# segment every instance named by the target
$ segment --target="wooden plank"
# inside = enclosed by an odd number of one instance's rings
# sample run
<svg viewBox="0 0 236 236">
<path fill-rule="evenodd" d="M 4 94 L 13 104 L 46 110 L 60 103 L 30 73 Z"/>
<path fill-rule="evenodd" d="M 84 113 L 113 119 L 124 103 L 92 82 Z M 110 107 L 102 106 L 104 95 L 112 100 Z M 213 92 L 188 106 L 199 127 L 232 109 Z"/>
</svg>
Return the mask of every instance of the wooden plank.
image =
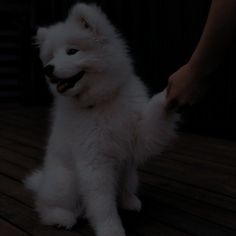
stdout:
<svg viewBox="0 0 236 236">
<path fill-rule="evenodd" d="M 34 202 L 32 196 L 33 196 L 31 192 L 24 187 L 23 183 L 19 183 L 19 182 L 9 178 L 5 176 L 0 174 L 0 192 L 15 199 L 25 205 L 32 208 L 34 207 Z"/>
<path fill-rule="evenodd" d="M 167 151 L 164 153 L 166 157 L 167 156 L 172 156 L 181 157 L 181 158 L 186 160 L 190 159 L 194 161 L 195 160 L 203 161 L 204 162 L 209 163 L 213 163 L 221 165 L 223 168 L 224 166 L 229 167 L 236 168 L 236 161 L 234 156 L 235 156 L 236 151 L 229 151 L 229 150 L 225 152 L 216 151 L 209 151 L 208 153 L 200 151 L 197 151 L 193 149 L 183 149 L 185 148 L 178 149 L 176 148 L 171 151 Z"/>
<path fill-rule="evenodd" d="M 15 125 L 11 125 L 7 124 L 10 122 L 1 122 L 0 125 L 0 129 L 1 133 L 7 132 L 8 133 L 12 133 L 16 135 L 18 135 L 22 137 L 28 137 L 36 141 L 37 140 L 38 140 L 39 143 L 41 140 L 45 140 L 45 135 L 40 133 L 41 132 L 35 132 L 35 131 L 31 129 L 27 129 L 27 125 L 23 126 Z M 36 138 L 37 136 L 37 139 Z"/>
<path fill-rule="evenodd" d="M 8 113 L 7 114 L 19 117 L 22 117 L 31 120 L 39 120 L 37 121 L 43 120 L 47 120 L 50 115 L 49 114 L 50 109 L 46 107 L 28 107 L 18 106 L 16 107 L 8 108 L 8 107 L 3 111 L 0 112 L 0 114 L 4 113 Z"/>
<path fill-rule="evenodd" d="M 13 126 L 16 126 L 26 128 L 24 127 L 30 128 L 34 130 L 34 129 L 38 131 L 46 130 L 48 126 L 49 122 L 49 120 L 48 116 L 42 117 L 40 119 L 40 115 L 38 111 L 36 114 L 38 114 L 37 118 L 35 117 L 26 117 L 24 111 L 23 116 L 21 115 L 20 111 L 18 112 L 0 112 L 0 120 L 2 123 L 6 123 Z"/>
<path fill-rule="evenodd" d="M 44 156 L 46 147 L 47 146 L 39 148 L 37 147 L 33 147 L 30 145 L 25 143 L 19 142 L 13 142 L 5 145 L 4 147 L 15 152 L 31 158 L 36 159 L 42 160 Z"/>
<path fill-rule="evenodd" d="M 0 174 L 2 174 L 10 177 L 20 182 L 23 181 L 23 180 L 28 173 L 30 173 L 29 169 L 24 168 L 17 165 L 11 163 L 4 160 L 0 160 Z"/>
<path fill-rule="evenodd" d="M 160 159 L 164 161 L 166 159 L 167 159 L 179 162 L 184 163 L 190 166 L 197 168 L 203 168 L 210 169 L 208 170 L 212 173 L 220 172 L 218 173 L 226 173 L 230 175 L 235 175 L 236 177 L 236 166 L 228 165 L 230 164 L 227 165 L 220 163 L 209 161 L 205 159 L 197 158 L 192 157 L 192 155 L 185 155 L 177 153 L 169 152 L 170 153 L 164 152 L 164 153 L 156 158 L 154 157 L 153 161 L 155 161 L 155 159 L 158 163 Z M 201 156 L 202 153 L 198 153 L 198 156 Z"/>
<path fill-rule="evenodd" d="M 135 236 L 136 235 L 157 236 L 157 235 L 170 236 L 186 236 L 193 235 L 183 231 L 182 229 L 178 229 L 162 222 L 161 222 L 156 218 L 154 218 L 149 215 L 148 216 L 142 211 L 138 213 L 130 211 L 121 211 L 121 217 L 123 221 L 124 226 L 127 232 L 133 232 Z"/>
<path fill-rule="evenodd" d="M 236 150 L 235 141 L 236 140 L 223 139 L 205 136 L 201 135 L 197 135 L 188 133 L 182 133 L 179 135 L 178 142 L 179 145 L 187 143 L 186 144 L 188 145 L 184 145 L 185 147 L 189 145 L 187 144 L 194 144 L 193 146 L 197 147 L 199 145 L 195 145 L 201 143 L 202 150 L 208 151 L 207 150 L 207 148 L 210 148 L 214 150 L 216 148 L 223 151 L 229 148 Z"/>
<path fill-rule="evenodd" d="M 31 122 L 33 123 L 23 120 L 25 121 L 23 121 L 17 117 L 13 118 L 8 116 L 4 117 L 1 116 L 0 119 L 1 126 L 9 127 L 13 127 L 19 130 L 23 130 L 32 135 L 32 133 L 36 133 L 39 135 L 44 137 L 47 133 L 47 129 L 44 123 L 43 124 L 38 122 Z"/>
<path fill-rule="evenodd" d="M 4 146 L 12 143 L 13 142 L 8 139 L 1 137 L 0 138 L 0 146 Z"/>
<path fill-rule="evenodd" d="M 154 193 L 148 189 L 143 188 L 141 192 L 142 193 L 143 207 L 142 214 L 144 214 L 148 217 L 152 217 L 157 219 L 162 222 L 182 230 L 191 234 L 199 236 L 206 235 L 229 236 L 235 236 L 235 230 L 229 229 L 219 225 L 213 223 L 194 215 L 182 210 L 174 208 L 174 207 L 162 201 L 157 200 L 156 193 Z"/>
<path fill-rule="evenodd" d="M 206 168 L 204 164 L 201 168 L 191 165 L 172 160 L 164 159 L 158 159 L 158 161 L 151 161 L 141 168 L 146 172 L 154 175 L 157 174 L 162 176 L 168 178 L 174 179 L 182 183 L 190 184 L 194 186 L 209 190 L 210 191 L 222 194 L 222 195 L 226 195 L 230 197 L 236 197 L 236 185 L 235 176 L 230 174 L 224 173 L 220 171 L 215 173 L 208 168 Z"/>
<path fill-rule="evenodd" d="M 148 192 L 150 192 L 156 196 L 153 200 L 157 201 L 158 202 L 165 203 L 174 208 L 181 210 L 205 220 L 225 227 L 230 229 L 234 229 L 236 233 L 236 226 L 235 222 L 236 218 L 236 213 L 225 209 L 221 208 L 208 204 L 188 198 L 179 195 L 165 190 L 159 189 L 155 186 L 151 186 L 147 184 L 142 184 L 141 189 L 145 190 L 145 194 Z"/>
<path fill-rule="evenodd" d="M 35 124 L 40 124 L 45 127 L 47 126 L 49 119 L 49 114 L 45 113 L 46 114 L 39 113 L 41 112 L 37 110 L 35 113 L 31 114 L 28 114 L 34 112 L 30 110 L 26 111 L 16 110 L 18 111 L 14 111 L 0 112 L 0 119 L 5 121 L 10 120 L 10 121 L 15 123 L 15 124 L 19 123 L 28 124 L 31 126 Z"/>
<path fill-rule="evenodd" d="M 1 137 L 10 140 L 15 141 L 19 141 L 41 148 L 45 146 L 46 142 L 46 132 L 47 134 L 46 127 L 46 123 L 45 121 L 45 126 L 43 121 L 41 121 L 43 125 L 39 126 L 38 124 L 30 124 L 27 120 L 27 118 L 23 123 L 21 120 L 17 121 L 17 115 L 15 118 L 11 118 L 11 114 L 10 116 L 8 111 L 2 115 L 3 117 L 4 118 L 0 118 L 1 121 L 0 128 Z M 38 122 L 37 118 L 34 120 Z M 32 118 L 31 122 L 34 122 Z"/>
<path fill-rule="evenodd" d="M 152 185 L 169 192 L 179 194 L 180 196 L 184 196 L 191 199 L 202 202 L 212 205 L 216 206 L 236 212 L 236 199 L 223 195 L 219 194 L 200 188 L 184 183 L 179 182 L 174 179 L 164 178 L 166 177 L 156 175 L 154 176 L 144 172 L 139 172 L 140 177 L 140 181 L 143 183 Z"/>
<path fill-rule="evenodd" d="M 199 150 L 199 148 L 189 147 L 184 147 L 174 146 L 172 149 L 165 152 L 167 156 L 170 153 L 174 153 L 178 155 L 182 155 L 182 156 L 187 158 L 190 157 L 195 159 L 209 162 L 216 163 L 227 166 L 232 166 L 236 167 L 236 161 L 234 157 L 236 151 L 228 149 L 227 150 L 227 151 L 218 151 L 211 148 L 207 148 L 207 151 Z M 201 145 L 200 143 L 199 146 Z"/>
<path fill-rule="evenodd" d="M 38 164 L 41 164 L 41 162 L 39 162 L 39 160 L 28 157 L 22 154 L 17 153 L 6 148 L 0 147 L 0 160 L 4 160 L 20 166 L 24 168 L 33 169 L 34 169 L 40 165 Z"/>
<path fill-rule="evenodd" d="M 1 236 L 26 236 L 31 235 L 23 231 L 6 221 L 2 219 L 0 219 L 0 226 Z"/>
<path fill-rule="evenodd" d="M 7 139 L 13 142 L 18 142 L 29 145 L 33 147 L 41 149 L 45 147 L 46 145 L 46 138 L 41 136 L 36 133 L 27 133 L 27 131 L 24 132 L 24 130 L 20 130 L 14 127 L 6 127 L 0 126 L 0 137 L 6 139 Z"/>
<path fill-rule="evenodd" d="M 236 165 L 236 161 L 234 157 L 236 152 L 236 142 L 234 141 L 224 140 L 211 138 L 200 136 L 201 137 L 197 136 L 190 135 L 186 136 L 187 135 L 181 135 L 176 141 L 176 142 L 173 146 L 172 151 L 176 153 L 183 154 L 187 156 L 191 156 L 196 158 L 204 160 L 207 159 L 210 161 L 214 162 L 218 162 L 222 164 L 227 164 L 227 162 L 230 166 L 232 163 L 235 167 Z"/>
</svg>

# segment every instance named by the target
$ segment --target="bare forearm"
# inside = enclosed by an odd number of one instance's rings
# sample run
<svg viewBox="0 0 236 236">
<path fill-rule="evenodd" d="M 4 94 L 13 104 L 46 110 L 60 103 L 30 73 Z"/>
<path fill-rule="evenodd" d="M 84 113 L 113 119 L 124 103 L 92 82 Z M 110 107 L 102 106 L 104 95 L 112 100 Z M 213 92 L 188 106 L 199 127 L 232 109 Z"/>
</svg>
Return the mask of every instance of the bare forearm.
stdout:
<svg viewBox="0 0 236 236">
<path fill-rule="evenodd" d="M 189 63 L 195 70 L 204 75 L 211 73 L 218 65 L 220 63 L 224 53 L 232 42 L 232 37 L 236 27 L 236 0 L 212 0 L 211 6 L 207 21 L 202 35 L 197 47 L 192 56 Z"/>
<path fill-rule="evenodd" d="M 168 109 L 175 109 L 185 104 L 192 104 L 200 99 L 206 89 L 205 78 L 210 78 L 209 74 L 214 71 L 223 60 L 225 52 L 229 50 L 233 42 L 234 35 L 236 28 L 236 0 L 212 0 L 211 6 L 206 24 L 199 42 L 189 61 L 169 77 L 167 98 L 166 107 Z"/>
</svg>

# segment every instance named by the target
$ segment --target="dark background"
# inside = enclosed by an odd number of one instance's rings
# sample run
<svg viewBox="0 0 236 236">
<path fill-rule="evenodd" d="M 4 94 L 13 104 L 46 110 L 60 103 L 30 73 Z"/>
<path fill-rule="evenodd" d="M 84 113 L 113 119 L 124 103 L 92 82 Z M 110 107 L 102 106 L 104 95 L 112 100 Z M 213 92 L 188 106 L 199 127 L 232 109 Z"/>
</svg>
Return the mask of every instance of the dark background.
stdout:
<svg viewBox="0 0 236 236">
<path fill-rule="evenodd" d="M 210 0 L 158 0 L 154 1 L 114 0 L 98 0 L 82 2 L 96 2 L 100 5 L 114 25 L 118 28 L 130 47 L 130 51 L 135 63 L 136 72 L 141 77 L 148 87 L 151 94 L 158 92 L 166 86 L 168 77 L 189 59 L 198 41 L 205 23 L 210 4 Z M 65 18 L 70 7 L 77 1 L 73 0 L 49 0 L 45 1 L 27 0 L 1 0 L 0 7 L 0 103 L 9 106 L 16 103 L 25 106 L 49 106 L 51 99 L 42 74 L 40 62 L 38 58 L 38 50 L 31 42 L 38 26 L 46 26 Z M 227 138 L 236 138 L 236 99 L 235 52 L 236 52 L 234 44 L 225 57 L 222 63 L 210 78 L 210 87 L 204 100 L 199 104 L 189 108 L 183 114 L 182 130 Z"/>
</svg>

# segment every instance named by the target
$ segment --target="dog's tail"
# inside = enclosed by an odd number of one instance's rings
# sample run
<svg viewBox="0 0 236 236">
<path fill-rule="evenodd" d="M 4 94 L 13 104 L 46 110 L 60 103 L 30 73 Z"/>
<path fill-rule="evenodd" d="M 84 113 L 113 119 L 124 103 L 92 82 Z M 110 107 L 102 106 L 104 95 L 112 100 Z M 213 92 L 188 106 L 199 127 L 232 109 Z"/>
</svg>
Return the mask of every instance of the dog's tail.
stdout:
<svg viewBox="0 0 236 236">
<path fill-rule="evenodd" d="M 169 145 L 176 136 L 176 124 L 179 118 L 178 114 L 174 112 L 165 110 L 166 98 L 165 100 L 166 94 L 166 89 L 164 91 L 152 97 L 144 109 L 142 116 L 138 124 L 137 131 L 136 143 L 135 148 L 135 158 L 138 163 L 142 162 L 149 157 L 155 156 L 161 153 L 167 145 Z"/>
</svg>

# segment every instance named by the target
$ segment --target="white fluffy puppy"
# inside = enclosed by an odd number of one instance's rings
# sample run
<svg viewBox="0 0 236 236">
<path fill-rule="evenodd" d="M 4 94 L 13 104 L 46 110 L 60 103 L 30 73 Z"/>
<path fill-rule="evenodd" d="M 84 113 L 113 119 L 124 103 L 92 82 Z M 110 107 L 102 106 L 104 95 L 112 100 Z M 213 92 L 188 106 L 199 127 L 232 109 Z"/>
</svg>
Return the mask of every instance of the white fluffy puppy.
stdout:
<svg viewBox="0 0 236 236">
<path fill-rule="evenodd" d="M 126 209 L 140 211 L 142 202 L 136 197 L 137 183 L 137 165 L 149 156 L 158 154 L 173 136 L 176 117 L 174 114 L 167 114 L 164 109 L 165 96 L 164 92 L 155 96 L 149 101 L 144 85 L 134 73 L 132 64 L 127 52 L 126 46 L 106 17 L 96 5 L 76 4 L 70 13 L 66 21 L 46 28 L 40 28 L 36 36 L 40 49 L 40 55 L 50 88 L 55 97 L 51 131 L 43 167 L 25 180 L 27 187 L 33 191 L 36 197 L 36 208 L 43 223 L 50 225 L 58 225 L 70 228 L 75 224 L 78 216 L 84 214 L 90 221 L 98 236 L 121 236 L 125 235 L 117 210 L 117 204 Z"/>
</svg>

